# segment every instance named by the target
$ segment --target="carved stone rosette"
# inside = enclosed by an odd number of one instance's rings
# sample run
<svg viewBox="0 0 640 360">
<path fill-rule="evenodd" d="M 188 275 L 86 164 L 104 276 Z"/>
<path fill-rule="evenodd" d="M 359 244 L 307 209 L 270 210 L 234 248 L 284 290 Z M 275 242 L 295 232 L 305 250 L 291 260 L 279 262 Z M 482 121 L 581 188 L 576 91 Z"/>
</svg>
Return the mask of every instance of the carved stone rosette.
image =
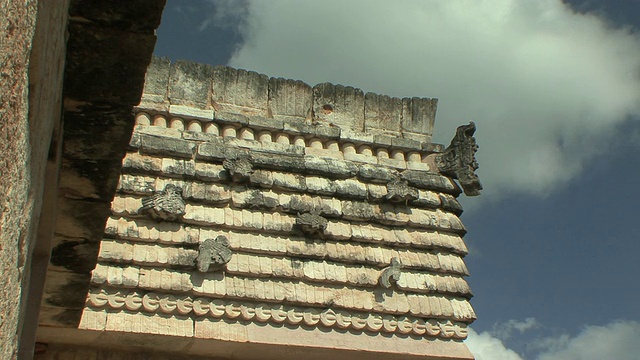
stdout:
<svg viewBox="0 0 640 360">
<path fill-rule="evenodd" d="M 199 246 L 198 253 L 196 260 L 196 264 L 199 271 L 204 273 L 221 269 L 223 267 L 231 260 L 232 253 L 228 239 L 224 236 L 220 235 L 214 239 L 207 239 Z"/>
<path fill-rule="evenodd" d="M 157 220 L 172 221 L 180 219 L 185 213 L 186 205 L 182 195 L 182 188 L 179 187 L 172 184 L 167 184 L 163 190 L 142 199 L 142 206 L 140 213 L 148 214 L 153 218 Z"/>
<path fill-rule="evenodd" d="M 469 125 L 462 125 L 457 128 L 456 133 L 449 146 L 443 153 L 439 154 L 434 158 L 439 171 L 443 174 L 458 180 L 467 196 L 475 196 L 480 195 L 480 191 L 482 187 L 478 177 L 475 173 L 479 166 L 475 158 L 475 154 L 478 148 L 476 141 L 473 135 L 476 129 L 475 123 L 471 121 Z"/>
<path fill-rule="evenodd" d="M 400 203 L 405 203 L 409 201 L 414 200 L 418 198 L 418 190 L 408 185 L 408 181 L 404 180 L 398 178 L 393 180 L 387 184 L 387 194 L 385 198 L 393 202 Z"/>
</svg>

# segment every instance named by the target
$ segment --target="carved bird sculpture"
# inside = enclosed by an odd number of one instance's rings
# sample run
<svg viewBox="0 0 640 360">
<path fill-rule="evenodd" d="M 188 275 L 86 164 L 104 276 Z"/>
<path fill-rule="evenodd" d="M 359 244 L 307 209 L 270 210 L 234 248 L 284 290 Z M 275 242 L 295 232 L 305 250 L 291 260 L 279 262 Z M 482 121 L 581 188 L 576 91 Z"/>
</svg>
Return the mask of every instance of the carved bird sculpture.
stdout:
<svg viewBox="0 0 640 360">
<path fill-rule="evenodd" d="M 222 268 L 230 261 L 232 254 L 229 241 L 225 236 L 220 235 L 213 239 L 208 239 L 199 245 L 199 252 L 196 260 L 196 264 L 199 271 L 204 273 Z"/>
<path fill-rule="evenodd" d="M 182 217 L 185 213 L 185 209 L 186 205 L 182 196 L 182 188 L 172 184 L 167 184 L 163 190 L 142 199 L 142 205 L 141 213 L 146 213 L 156 220 L 173 221 Z"/>
</svg>

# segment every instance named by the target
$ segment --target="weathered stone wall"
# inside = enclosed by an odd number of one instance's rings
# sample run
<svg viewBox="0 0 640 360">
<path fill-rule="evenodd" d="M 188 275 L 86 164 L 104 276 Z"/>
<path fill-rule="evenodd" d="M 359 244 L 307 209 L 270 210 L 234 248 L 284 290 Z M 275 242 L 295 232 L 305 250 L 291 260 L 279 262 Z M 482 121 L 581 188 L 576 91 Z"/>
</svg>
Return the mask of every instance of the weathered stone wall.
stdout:
<svg viewBox="0 0 640 360">
<path fill-rule="evenodd" d="M 443 175 L 433 158 L 444 154 L 442 146 L 429 142 L 435 109 L 434 99 L 395 99 L 338 85 L 323 84 L 313 87 L 297 81 L 277 79 L 245 70 L 155 59 L 147 73 L 144 96 L 136 111 L 136 122 L 98 253 L 98 262 L 91 274 L 91 286 L 78 330 L 102 343 L 119 334 L 121 340 L 149 336 L 169 351 L 227 358 L 256 359 L 297 359 L 301 347 L 336 358 L 421 359 L 469 359 L 471 355 L 462 343 L 475 314 L 469 302 L 472 295 L 466 280 L 464 227 L 458 216 L 463 212 L 456 198 L 462 192 L 452 177 Z"/>
<path fill-rule="evenodd" d="M 5 193 L 0 202 L 1 213 L 0 218 L 0 270 L 4 278 L 0 286 L 0 343 L 2 347 L 0 358 L 7 359 L 17 357 L 18 341 L 22 331 L 26 313 L 28 289 L 30 285 L 32 254 L 35 247 L 40 216 L 42 210 L 46 171 L 52 134 L 60 122 L 62 90 L 62 71 L 64 64 L 65 36 L 68 1 L 55 2 L 35 1 L 20 2 L 4 0 L 0 2 L 0 54 L 0 127 L 0 187 Z"/>
</svg>

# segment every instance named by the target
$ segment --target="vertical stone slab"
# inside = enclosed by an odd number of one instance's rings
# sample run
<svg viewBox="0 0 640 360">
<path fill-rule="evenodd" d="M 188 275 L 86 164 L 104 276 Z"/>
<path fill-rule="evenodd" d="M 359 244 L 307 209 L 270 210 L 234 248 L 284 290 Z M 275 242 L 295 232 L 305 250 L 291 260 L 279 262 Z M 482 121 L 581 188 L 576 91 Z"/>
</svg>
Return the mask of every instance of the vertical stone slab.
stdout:
<svg viewBox="0 0 640 360">
<path fill-rule="evenodd" d="M 226 112 L 236 112 L 251 115 L 255 115 L 266 116 L 267 112 L 268 102 L 269 80 L 267 76 L 256 72 L 241 69 L 237 70 L 229 67 L 221 66 L 213 68 L 212 79 L 212 103 L 220 110 Z"/>
<path fill-rule="evenodd" d="M 360 89 L 348 86 L 339 85 L 335 85 L 328 83 L 322 83 L 313 87 L 313 108 L 315 117 L 321 121 L 341 127 L 348 128 L 361 132 L 364 130 L 364 93 Z"/>
<path fill-rule="evenodd" d="M 190 106 L 204 109 L 208 107 L 209 101 L 211 70 L 211 66 L 185 61 L 177 61 L 171 65 L 169 77 L 168 95 L 171 105 L 179 105 Z"/>
<path fill-rule="evenodd" d="M 372 133 L 389 133 L 397 136 L 401 132 L 402 110 L 402 101 L 398 98 L 394 98 L 384 95 L 380 95 L 368 92 L 365 96 L 365 131 Z"/>
<path fill-rule="evenodd" d="M 423 134 L 428 136 L 428 139 L 424 139 L 421 141 L 429 141 L 433 132 L 435 117 L 438 99 L 422 98 L 415 97 L 410 99 L 406 98 L 402 100 L 403 103 L 402 128 L 403 133 L 410 135 L 404 137 L 411 137 L 412 133 L 417 134 Z"/>
<path fill-rule="evenodd" d="M 313 100 L 313 92 L 311 86 L 301 81 L 279 78 L 269 78 L 269 109 L 273 117 L 277 119 L 280 118 L 286 119 L 291 117 L 301 119 L 310 118 Z"/>
<path fill-rule="evenodd" d="M 170 60 L 166 58 L 153 57 L 151 63 L 146 72 L 145 81 L 142 100 L 143 102 L 162 103 L 168 100 L 168 93 L 167 95 L 171 64 Z"/>
</svg>

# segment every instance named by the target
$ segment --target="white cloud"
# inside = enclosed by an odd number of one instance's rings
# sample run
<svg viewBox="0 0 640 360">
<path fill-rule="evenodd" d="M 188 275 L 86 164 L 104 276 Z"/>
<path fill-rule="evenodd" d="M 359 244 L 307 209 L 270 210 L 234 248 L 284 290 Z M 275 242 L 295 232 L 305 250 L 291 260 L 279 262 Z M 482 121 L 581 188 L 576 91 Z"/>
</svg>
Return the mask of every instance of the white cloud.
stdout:
<svg viewBox="0 0 640 360">
<path fill-rule="evenodd" d="M 521 334 L 529 330 L 539 327 L 540 325 L 536 319 L 532 317 L 529 317 L 522 321 L 511 319 L 503 323 L 498 323 L 494 324 L 491 334 L 497 338 L 505 341 L 509 339 L 514 333 Z"/>
<path fill-rule="evenodd" d="M 538 356 L 538 360 L 598 360 L 605 359 L 628 360 L 637 360 L 640 356 L 640 323 L 633 321 L 621 321 L 602 326 L 588 326 L 579 334 L 575 337 L 571 338 L 565 336 L 559 341 L 544 344 L 552 347 Z"/>
<path fill-rule="evenodd" d="M 527 353 L 531 355 L 530 359 L 543 360 L 600 360 L 605 359 L 628 360 L 635 360 L 639 358 L 640 352 L 640 342 L 636 339 L 640 338 L 640 323 L 633 321 L 616 321 L 603 326 L 587 326 L 579 333 L 573 337 L 565 334 L 551 337 L 544 337 L 540 338 L 528 336 L 523 337 L 527 344 Z M 465 342 L 477 360 L 524 360 L 525 358 L 509 348 L 505 341 L 488 332 L 478 333 L 470 329 L 468 338 Z M 534 319 L 521 322 L 514 322 L 513 325 L 523 325 L 514 327 L 524 332 L 541 325 Z"/>
<path fill-rule="evenodd" d="M 384 0 L 269 1 L 249 0 L 246 10 L 248 15 L 240 25 L 245 41 L 233 56 L 229 65 L 260 71 L 269 75 L 300 79 L 312 84 L 328 81 L 356 86 L 364 90 L 396 96 L 436 97 L 440 99 L 436 125 L 436 140 L 447 144 L 456 126 L 474 120 L 478 125 L 480 175 L 489 197 L 510 191 L 545 194 L 580 173 L 591 157 L 606 151 L 606 142 L 616 126 L 630 114 L 640 112 L 640 39 L 628 31 L 610 28 L 596 16 L 576 14 L 559 0 L 434 0 L 392 1 Z"/>
<path fill-rule="evenodd" d="M 469 334 L 467 339 L 465 342 L 469 349 L 473 354 L 477 360 L 524 360 L 515 352 L 507 348 L 500 339 L 494 337 L 487 332 L 477 333 L 472 329 L 469 329 Z"/>
</svg>

